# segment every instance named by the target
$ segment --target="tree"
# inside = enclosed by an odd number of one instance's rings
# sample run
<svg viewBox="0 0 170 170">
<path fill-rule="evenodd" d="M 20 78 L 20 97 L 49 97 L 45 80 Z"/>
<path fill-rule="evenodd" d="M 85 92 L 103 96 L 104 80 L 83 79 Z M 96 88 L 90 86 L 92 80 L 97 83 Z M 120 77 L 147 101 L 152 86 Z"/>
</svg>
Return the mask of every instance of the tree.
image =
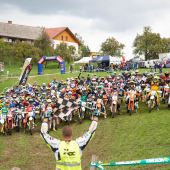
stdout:
<svg viewBox="0 0 170 170">
<path fill-rule="evenodd" d="M 19 64 L 23 64 L 24 60 L 28 57 L 31 57 L 33 62 L 33 63 L 37 62 L 40 57 L 41 50 L 40 49 L 35 47 L 31 44 L 24 42 L 18 42 L 20 41 L 13 43 L 5 42 L 2 40 L 0 40 L 0 60 L 4 62 L 5 64 L 10 65 Z"/>
<path fill-rule="evenodd" d="M 76 50 L 74 46 L 69 46 L 65 43 L 59 43 L 61 44 L 57 45 L 56 50 L 55 48 L 54 54 L 57 55 L 61 56 L 63 59 L 69 63 L 73 61 L 75 53 Z"/>
<path fill-rule="evenodd" d="M 75 33 L 76 38 L 80 41 L 79 49 L 78 50 L 78 54 L 80 57 L 80 58 L 88 56 L 90 56 L 91 51 L 90 50 L 89 46 L 85 44 L 84 40 L 83 39 L 79 34 Z"/>
<path fill-rule="evenodd" d="M 26 42 L 17 42 L 13 44 L 14 49 L 13 51 L 13 55 L 16 56 L 16 59 L 19 63 L 21 60 L 22 64 L 24 62 L 26 58 L 30 57 L 34 60 L 31 61 L 35 63 L 36 62 L 37 62 L 41 55 L 41 50 L 33 45 Z"/>
<path fill-rule="evenodd" d="M 115 55 L 120 56 L 122 52 L 123 47 L 124 49 L 124 44 L 121 43 L 117 41 L 114 37 L 109 37 L 111 38 L 107 38 L 106 41 L 101 44 L 101 48 L 100 51 L 101 51 L 103 55 L 109 55 L 113 56 Z"/>
<path fill-rule="evenodd" d="M 134 54 L 140 55 L 144 55 L 145 56 L 145 60 L 152 59 L 157 59 L 159 54 L 159 53 L 168 52 L 169 52 L 170 48 L 170 40 L 165 38 L 162 39 L 159 33 L 153 33 L 150 27 L 144 27 L 144 30 L 142 35 L 137 34 L 136 38 L 135 39 L 133 44 L 134 48 Z"/>
<path fill-rule="evenodd" d="M 163 43 L 162 53 L 166 53 L 170 52 L 170 38 L 162 38 L 162 45 Z"/>
<path fill-rule="evenodd" d="M 34 45 L 36 46 L 34 47 L 38 47 L 41 51 L 41 55 L 45 55 L 50 56 L 48 55 L 53 55 L 54 51 L 53 47 L 51 45 L 52 43 L 49 37 L 45 31 L 44 29 L 42 32 L 42 33 L 39 38 L 35 41 Z"/>
</svg>

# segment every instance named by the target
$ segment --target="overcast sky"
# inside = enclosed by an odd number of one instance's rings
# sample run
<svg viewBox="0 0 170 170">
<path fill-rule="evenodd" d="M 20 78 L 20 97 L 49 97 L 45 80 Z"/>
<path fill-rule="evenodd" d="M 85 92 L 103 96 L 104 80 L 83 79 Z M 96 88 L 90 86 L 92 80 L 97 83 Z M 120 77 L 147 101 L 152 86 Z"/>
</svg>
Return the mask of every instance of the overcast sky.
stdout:
<svg viewBox="0 0 170 170">
<path fill-rule="evenodd" d="M 144 26 L 150 26 L 154 32 L 159 32 L 162 37 L 170 37 L 170 0 L 0 0 L 0 22 L 8 22 L 6 21 L 11 20 L 16 24 L 30 25 L 34 26 L 57 27 L 61 27 L 66 26 L 70 28 L 73 33 L 77 33 L 82 36 L 86 44 L 90 46 L 91 51 L 98 51 L 102 42 L 106 40 L 106 38 L 114 36 L 117 40 L 125 45 L 124 53 L 127 58 L 133 58 L 132 50 L 133 41 L 137 33 L 141 33 Z"/>
</svg>

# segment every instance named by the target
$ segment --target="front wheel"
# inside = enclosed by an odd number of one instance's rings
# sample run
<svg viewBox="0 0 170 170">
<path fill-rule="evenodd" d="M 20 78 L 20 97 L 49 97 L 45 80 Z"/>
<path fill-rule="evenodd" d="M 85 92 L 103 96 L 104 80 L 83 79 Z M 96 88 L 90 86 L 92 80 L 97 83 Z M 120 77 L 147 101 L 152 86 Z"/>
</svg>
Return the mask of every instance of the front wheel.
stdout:
<svg viewBox="0 0 170 170">
<path fill-rule="evenodd" d="M 151 99 L 148 104 L 149 112 L 150 114 L 152 110 L 152 108 L 153 103 Z"/>
<path fill-rule="evenodd" d="M 80 108 L 79 113 L 79 122 L 82 123 L 82 120 L 83 122 L 85 112 Z"/>
<path fill-rule="evenodd" d="M 132 114 L 132 107 L 130 107 L 129 115 L 131 116 Z"/>
<path fill-rule="evenodd" d="M 114 117 L 116 115 L 117 111 L 117 104 L 113 104 L 112 109 L 112 117 Z"/>
<path fill-rule="evenodd" d="M 29 123 L 29 131 L 30 135 L 34 134 L 32 132 L 33 126 L 33 122 L 31 120 Z"/>
</svg>

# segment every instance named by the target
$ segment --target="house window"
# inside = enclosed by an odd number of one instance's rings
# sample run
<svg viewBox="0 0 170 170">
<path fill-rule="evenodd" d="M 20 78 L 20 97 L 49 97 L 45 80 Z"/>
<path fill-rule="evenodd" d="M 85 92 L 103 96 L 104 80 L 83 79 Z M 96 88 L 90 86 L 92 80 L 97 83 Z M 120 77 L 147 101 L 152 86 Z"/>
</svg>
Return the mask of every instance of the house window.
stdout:
<svg viewBox="0 0 170 170">
<path fill-rule="evenodd" d="M 62 42 L 64 40 L 63 36 L 62 34 L 61 38 Z"/>
<path fill-rule="evenodd" d="M 66 36 L 66 41 L 68 41 L 68 36 Z"/>
</svg>

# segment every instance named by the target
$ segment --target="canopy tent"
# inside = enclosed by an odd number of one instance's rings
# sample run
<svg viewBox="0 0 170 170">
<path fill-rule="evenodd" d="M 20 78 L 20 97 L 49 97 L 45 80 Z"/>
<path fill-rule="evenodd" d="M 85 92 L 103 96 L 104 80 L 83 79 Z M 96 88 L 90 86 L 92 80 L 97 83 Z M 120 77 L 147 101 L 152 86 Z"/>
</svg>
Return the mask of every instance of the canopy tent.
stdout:
<svg viewBox="0 0 170 170">
<path fill-rule="evenodd" d="M 91 62 L 101 62 L 110 61 L 111 56 L 98 56 L 95 58 L 93 58 Z"/>
<path fill-rule="evenodd" d="M 122 60 L 122 57 L 118 57 L 112 56 L 114 57 L 110 57 L 110 64 L 121 64 Z"/>
<path fill-rule="evenodd" d="M 79 61 L 73 62 L 76 64 L 80 64 L 83 63 L 81 64 L 85 63 L 83 64 L 89 63 L 92 59 L 92 57 L 85 57 L 81 58 Z"/>
<path fill-rule="evenodd" d="M 83 63 L 81 64 L 85 63 L 84 64 L 91 62 L 100 62 L 98 63 L 103 62 L 107 62 L 109 64 L 121 64 L 122 60 L 122 57 L 118 57 L 114 56 L 113 57 L 109 55 L 107 56 L 96 56 L 95 58 L 93 57 L 84 57 L 79 60 L 80 61 L 73 62 L 76 64 Z"/>
<path fill-rule="evenodd" d="M 112 56 L 114 57 L 110 56 L 98 56 L 91 61 L 92 62 L 109 62 L 111 64 L 121 64 L 122 60 L 122 57 L 118 57 Z"/>
</svg>

